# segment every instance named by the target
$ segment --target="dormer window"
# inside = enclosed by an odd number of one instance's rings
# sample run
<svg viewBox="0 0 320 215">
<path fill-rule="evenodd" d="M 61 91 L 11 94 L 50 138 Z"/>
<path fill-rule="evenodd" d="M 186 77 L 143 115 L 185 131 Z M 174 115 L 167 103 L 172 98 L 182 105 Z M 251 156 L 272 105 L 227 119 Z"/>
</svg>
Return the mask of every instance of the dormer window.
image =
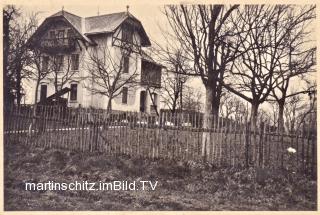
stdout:
<svg viewBox="0 0 320 215">
<path fill-rule="evenodd" d="M 55 37 L 55 31 L 53 30 L 49 32 L 49 37 L 50 39 L 54 39 Z"/>
<path fill-rule="evenodd" d="M 56 38 L 60 39 L 64 38 L 64 32 L 66 31 L 62 30 L 59 30 L 58 33 L 58 37 Z"/>
</svg>

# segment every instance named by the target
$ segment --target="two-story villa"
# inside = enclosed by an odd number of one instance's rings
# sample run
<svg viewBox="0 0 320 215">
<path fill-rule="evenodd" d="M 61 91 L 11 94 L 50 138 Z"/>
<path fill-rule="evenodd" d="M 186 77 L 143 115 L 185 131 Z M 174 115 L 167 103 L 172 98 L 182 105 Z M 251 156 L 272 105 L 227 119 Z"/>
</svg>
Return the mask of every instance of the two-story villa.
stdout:
<svg viewBox="0 0 320 215">
<path fill-rule="evenodd" d="M 44 101 L 48 98 L 58 96 L 66 101 L 69 107 L 93 107 L 106 109 L 108 105 L 110 92 L 115 91 L 111 100 L 112 110 L 137 111 L 149 113 L 159 109 L 159 96 L 161 84 L 161 66 L 142 50 L 151 45 L 150 41 L 140 21 L 128 12 L 123 12 L 83 18 L 63 10 L 46 18 L 29 40 L 30 47 L 41 51 L 41 70 L 47 74 L 39 84 L 37 92 L 37 101 L 34 101 L 36 89 L 28 90 L 29 98 L 34 98 L 32 103 Z"/>
</svg>

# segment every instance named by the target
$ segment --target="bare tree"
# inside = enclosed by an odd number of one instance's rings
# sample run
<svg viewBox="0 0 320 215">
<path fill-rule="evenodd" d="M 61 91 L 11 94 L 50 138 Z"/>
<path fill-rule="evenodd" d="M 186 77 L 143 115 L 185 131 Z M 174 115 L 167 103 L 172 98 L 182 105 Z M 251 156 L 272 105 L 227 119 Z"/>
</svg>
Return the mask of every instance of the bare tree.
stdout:
<svg viewBox="0 0 320 215">
<path fill-rule="evenodd" d="M 33 108 L 33 118 L 31 123 L 29 127 L 29 131 L 33 130 L 32 129 L 36 124 L 36 115 L 38 100 L 38 95 L 40 83 L 47 78 L 50 74 L 50 70 L 44 66 L 43 57 L 43 53 L 39 50 L 33 47 L 30 51 L 29 49 L 31 60 L 30 64 L 27 69 L 30 71 L 29 79 L 33 81 L 35 81 L 34 103 Z"/>
<path fill-rule="evenodd" d="M 293 133 L 300 129 L 302 124 L 307 122 L 311 122 L 310 118 L 311 116 L 315 116 L 316 110 L 316 86 L 314 82 L 312 86 L 307 86 L 309 92 L 307 97 L 302 97 L 304 96 L 300 93 L 296 93 L 296 95 L 292 89 L 290 93 L 293 96 L 288 97 L 285 105 L 284 112 L 284 123 L 288 131 L 288 132 Z"/>
<path fill-rule="evenodd" d="M 163 92 L 162 97 L 165 104 L 171 111 L 173 113 L 179 108 L 181 111 L 183 108 L 183 93 L 185 86 L 185 84 L 189 78 L 186 74 L 187 74 L 193 71 L 192 67 L 185 51 L 185 50 L 178 46 L 176 46 L 177 42 L 173 36 L 169 32 L 164 30 L 159 27 L 161 31 L 166 42 L 166 45 L 161 45 L 155 41 L 152 50 L 153 54 L 157 59 L 163 65 L 165 69 L 163 73 L 162 79 L 163 87 L 162 85 Z"/>
<path fill-rule="evenodd" d="M 297 81 L 302 78 L 306 78 L 311 73 L 315 73 L 314 65 L 315 67 L 315 56 L 316 48 L 314 47 L 308 48 L 308 44 L 310 41 L 309 37 L 310 31 L 306 30 L 311 21 L 315 21 L 311 17 L 315 18 L 315 14 L 310 14 L 310 20 L 306 20 L 297 28 L 293 29 L 286 40 L 287 44 L 286 48 L 287 50 L 287 54 L 283 59 L 279 59 L 279 65 L 280 69 L 277 75 L 276 86 L 272 90 L 272 96 L 278 104 L 279 108 L 278 109 L 278 126 L 282 131 L 284 127 L 284 109 L 285 103 L 287 98 L 300 94 L 307 93 L 308 91 L 302 89 L 298 91 L 293 94 L 288 93 L 289 84 L 293 80 Z"/>
<path fill-rule="evenodd" d="M 306 6 L 300 10 L 296 10 L 292 19 L 288 19 L 288 10 L 293 7 L 286 5 L 264 6 L 250 5 L 243 8 L 244 12 L 242 17 L 243 21 L 253 26 L 248 29 L 249 35 L 240 36 L 241 40 L 241 49 L 246 50 L 237 61 L 233 64 L 232 73 L 232 85 L 224 85 L 227 89 L 251 103 L 251 122 L 254 124 L 257 118 L 259 105 L 266 101 L 272 90 L 277 82 L 279 71 L 281 70 L 279 61 L 287 55 L 286 50 L 288 35 L 295 29 L 301 27 L 301 23 L 313 16 L 314 10 L 314 6 Z M 235 24 L 239 20 L 234 20 Z"/>
<path fill-rule="evenodd" d="M 4 90 L 4 107 L 7 107 L 14 102 L 14 93 L 12 89 L 12 86 L 14 86 L 14 76 L 13 78 L 14 73 L 13 73 L 9 63 L 9 56 L 11 51 L 10 48 L 10 44 L 12 41 L 10 34 L 11 34 L 11 27 L 12 23 L 16 16 L 18 16 L 18 11 L 16 7 L 11 5 L 7 6 L 3 9 L 3 46 L 4 44 L 3 50 L 3 54 L 4 58 L 3 59 L 4 85 L 3 84 Z"/>
<path fill-rule="evenodd" d="M 284 113 L 286 121 L 285 123 L 288 130 L 291 133 L 295 132 L 299 123 L 299 116 L 304 112 L 305 108 L 305 104 L 301 96 L 302 95 L 296 95 L 288 98 L 285 106 Z"/>
<path fill-rule="evenodd" d="M 195 89 L 194 88 L 189 86 L 185 86 L 185 88 L 183 96 L 184 110 L 189 111 L 199 112 L 203 109 L 202 96 L 203 98 L 202 92 Z"/>
<path fill-rule="evenodd" d="M 204 111 L 204 115 L 203 126 L 209 128 L 212 126 L 212 115 L 217 119 L 219 111 L 223 80 L 227 71 L 240 52 L 239 47 L 238 33 L 237 29 L 242 29 L 243 26 L 239 28 L 232 24 L 230 18 L 239 5 L 233 5 L 229 6 L 223 5 L 172 5 L 165 7 L 165 15 L 166 15 L 172 30 L 180 45 L 185 51 L 189 60 L 192 62 L 194 68 L 193 72 L 188 73 L 189 76 L 199 76 L 204 84 L 206 91 L 206 99 Z M 202 153 L 205 159 L 209 151 L 210 136 L 205 132 L 202 145 Z"/>
<path fill-rule="evenodd" d="M 162 76 L 162 92 L 163 92 L 161 96 L 164 103 L 166 107 L 170 109 L 172 113 L 175 113 L 177 109 L 181 109 L 182 107 L 181 99 L 182 97 L 182 92 L 185 87 L 185 84 L 187 80 L 186 76 L 182 74 L 174 73 L 167 71 L 165 71 Z"/>
<path fill-rule="evenodd" d="M 40 83 L 47 78 L 48 78 L 51 73 L 51 71 L 44 65 L 48 62 L 44 62 L 43 53 L 39 49 L 33 48 L 30 51 L 31 59 L 32 59 L 31 63 L 28 69 L 30 70 L 30 79 L 34 81 L 35 81 L 35 92 L 34 103 L 36 106 L 38 99 L 38 95 Z"/>
<path fill-rule="evenodd" d="M 200 76 L 206 89 L 206 94 L 205 115 L 213 114 L 214 116 L 218 116 L 222 89 L 222 82 L 226 71 L 231 62 L 236 58 L 239 51 L 237 41 L 234 36 L 236 29 L 234 25 L 231 25 L 230 20 L 231 14 L 240 6 L 236 5 L 229 6 L 219 5 L 182 5 L 178 6 L 169 6 L 165 7 L 165 14 L 175 35 L 181 46 L 186 52 L 188 59 L 193 62 L 194 70 L 187 74 L 193 76 Z"/>
<path fill-rule="evenodd" d="M 129 89 L 137 85 L 138 79 L 139 74 L 137 68 L 137 55 L 120 48 L 118 53 L 111 53 L 111 52 L 107 45 L 101 45 L 89 51 L 89 57 L 86 63 L 87 65 L 86 67 L 89 73 L 89 77 L 86 77 L 90 83 L 86 83 L 86 88 L 90 90 L 94 94 L 98 94 L 103 95 L 108 97 L 108 101 L 107 110 L 110 111 L 112 110 L 112 99 L 113 99 L 122 93 L 122 90 L 125 85 Z"/>
<path fill-rule="evenodd" d="M 4 81 L 5 103 L 11 96 L 12 101 L 14 97 L 19 106 L 21 102 L 23 89 L 22 88 L 22 80 L 30 78 L 30 72 L 27 68 L 32 62 L 31 56 L 27 46 L 27 41 L 32 34 L 35 30 L 38 24 L 38 14 L 32 14 L 29 16 L 22 14 L 20 10 L 14 6 L 6 6 L 3 11 L 4 37 L 4 77 Z"/>
<path fill-rule="evenodd" d="M 76 56 L 71 54 L 66 55 L 54 54 L 47 54 L 46 57 L 48 57 L 49 61 L 49 72 L 51 73 L 50 78 L 54 84 L 55 92 L 56 93 L 60 90 L 68 83 L 76 77 L 79 72 L 79 66 L 80 62 L 82 62 L 83 59 L 81 54 Z"/>
</svg>

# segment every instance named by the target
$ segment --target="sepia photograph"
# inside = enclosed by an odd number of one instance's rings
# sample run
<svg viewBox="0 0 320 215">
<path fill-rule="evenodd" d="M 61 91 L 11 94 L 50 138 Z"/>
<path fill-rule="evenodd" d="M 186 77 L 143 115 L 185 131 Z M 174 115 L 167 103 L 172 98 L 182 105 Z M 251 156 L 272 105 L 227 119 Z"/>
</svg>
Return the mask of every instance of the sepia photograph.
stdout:
<svg viewBox="0 0 320 215">
<path fill-rule="evenodd" d="M 157 3 L 104 2 L 90 2 L 75 4 L 59 1 L 55 4 L 43 2 L 38 4 L 3 4 L 3 171 L 4 211 L 317 211 L 317 74 L 316 69 L 317 25 L 316 4 L 227 4 L 187 2 Z"/>
</svg>

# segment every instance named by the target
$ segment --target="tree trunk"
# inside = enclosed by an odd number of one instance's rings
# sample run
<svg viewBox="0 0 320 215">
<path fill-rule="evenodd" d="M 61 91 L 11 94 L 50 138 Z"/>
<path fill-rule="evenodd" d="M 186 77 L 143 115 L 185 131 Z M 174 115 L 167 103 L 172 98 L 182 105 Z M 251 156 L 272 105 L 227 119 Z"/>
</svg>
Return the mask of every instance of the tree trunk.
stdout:
<svg viewBox="0 0 320 215">
<path fill-rule="evenodd" d="M 278 120 L 278 128 L 280 132 L 283 132 L 284 130 L 284 105 L 285 101 L 284 100 L 280 100 L 278 103 L 279 107 Z"/>
<path fill-rule="evenodd" d="M 21 66 L 17 66 L 19 67 L 16 71 L 17 74 L 15 75 L 17 75 L 16 80 L 16 93 L 17 105 L 20 106 L 21 102 L 21 96 L 22 98 L 21 91 L 21 70 L 22 70 Z"/>
<path fill-rule="evenodd" d="M 177 99 L 174 99 L 172 106 L 171 114 L 172 112 L 173 114 L 176 112 L 177 100 Z"/>
<path fill-rule="evenodd" d="M 112 96 L 110 96 L 108 101 L 107 108 L 107 113 L 111 113 L 112 109 Z"/>
<path fill-rule="evenodd" d="M 209 86 L 207 86 L 206 89 L 206 99 L 204 112 L 203 123 L 203 128 L 207 129 L 211 129 L 212 128 L 213 120 L 212 110 L 213 94 L 213 89 Z M 202 141 L 202 156 L 204 160 L 207 160 L 208 157 L 210 152 L 210 147 L 211 141 L 210 136 L 210 132 L 203 132 Z"/>
<path fill-rule="evenodd" d="M 258 110 L 259 106 L 258 102 L 254 102 L 254 100 L 251 105 L 251 115 L 250 119 L 251 123 L 251 127 L 253 131 L 256 129 L 257 122 L 258 118 L 257 120 L 258 114 Z"/>
<path fill-rule="evenodd" d="M 182 89 L 183 84 L 181 82 L 180 89 L 180 109 L 182 112 L 183 108 L 183 96 L 182 92 L 183 88 Z"/>
</svg>

